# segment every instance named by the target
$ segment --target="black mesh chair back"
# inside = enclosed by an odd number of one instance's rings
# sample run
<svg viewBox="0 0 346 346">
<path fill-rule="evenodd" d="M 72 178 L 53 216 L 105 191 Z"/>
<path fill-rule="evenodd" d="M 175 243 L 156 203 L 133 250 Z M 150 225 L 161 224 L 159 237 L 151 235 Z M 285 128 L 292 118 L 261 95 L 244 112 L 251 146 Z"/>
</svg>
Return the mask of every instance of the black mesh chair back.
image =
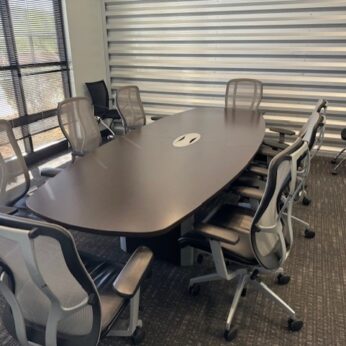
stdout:
<svg viewBox="0 0 346 346">
<path fill-rule="evenodd" d="M 29 345 L 28 341 L 43 345 L 63 345 L 67 346 L 78 345 L 93 346 L 97 344 L 100 336 L 101 316 L 100 303 L 97 292 L 92 280 L 85 269 L 78 254 L 72 237 L 64 228 L 46 223 L 1 215 L 0 238 L 0 289 L 8 305 L 3 318 L 6 327 L 18 340 L 23 345 Z"/>
<path fill-rule="evenodd" d="M 272 270 L 280 267 L 287 257 L 290 244 L 288 244 L 289 236 L 289 231 L 287 226 L 284 221 L 282 213 L 284 207 L 282 202 L 283 194 L 289 190 L 292 174 L 291 155 L 298 150 L 300 157 L 304 157 L 308 150 L 307 146 L 300 137 L 294 143 L 275 156 L 270 162 L 268 170 L 268 176 L 263 196 L 255 215 L 251 229 L 251 241 L 253 250 L 257 260 L 264 268 Z M 296 158 L 294 162 L 299 162 L 301 158 Z M 305 150 L 299 151 L 304 144 Z M 296 173 L 297 167 L 292 170 Z M 297 183 L 294 180 L 293 184 Z M 293 186 L 292 190 L 296 189 Z"/>
<path fill-rule="evenodd" d="M 84 97 L 75 97 L 73 98 L 67 99 L 58 104 L 58 118 L 61 129 L 71 146 L 73 158 L 76 156 L 82 156 L 94 150 L 99 147 L 102 141 L 99 126 L 94 115 L 93 108 L 89 100 Z"/>
<path fill-rule="evenodd" d="M 102 119 L 104 116 L 105 110 L 109 110 L 109 96 L 107 87 L 104 81 L 100 79 L 100 81 L 86 83 L 87 88 L 91 97 L 94 108 L 94 113 L 96 116 L 100 116 Z"/>
<path fill-rule="evenodd" d="M 25 162 L 22 154 L 14 135 L 10 123 L 5 120 L 0 120 L 0 205 L 10 205 L 14 203 L 28 192 L 30 185 L 30 178 L 27 166 Z"/>
<path fill-rule="evenodd" d="M 140 96 L 139 88 L 136 86 L 128 86 L 117 89 L 116 94 L 116 101 L 118 110 L 124 122 L 126 130 L 134 129 L 142 126 L 146 124 L 146 118 L 142 102 Z"/>
<path fill-rule="evenodd" d="M 263 86 L 261 82 L 257 80 L 253 79 L 247 79 L 232 79 L 227 83 L 225 99 L 225 107 L 228 109 L 237 109 L 235 108 L 243 109 L 247 109 L 255 111 L 258 111 L 259 106 L 262 99 L 263 93 Z"/>
</svg>

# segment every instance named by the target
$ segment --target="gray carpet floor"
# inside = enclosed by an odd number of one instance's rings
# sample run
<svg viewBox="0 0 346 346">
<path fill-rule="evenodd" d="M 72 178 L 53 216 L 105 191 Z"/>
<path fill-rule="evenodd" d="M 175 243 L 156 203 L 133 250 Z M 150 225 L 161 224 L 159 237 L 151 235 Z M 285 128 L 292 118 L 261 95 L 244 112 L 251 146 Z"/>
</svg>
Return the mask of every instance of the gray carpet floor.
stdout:
<svg viewBox="0 0 346 346">
<path fill-rule="evenodd" d="M 317 158 L 313 163 L 307 189 L 313 201 L 310 206 L 295 205 L 295 214 L 309 222 L 316 231 L 316 239 L 306 240 L 303 235 L 304 227 L 295 226 L 295 245 L 285 266 L 285 271 L 291 275 L 291 282 L 285 286 L 277 286 L 272 277 L 266 277 L 265 281 L 288 303 L 294 308 L 305 323 L 304 328 L 298 333 L 288 332 L 287 327 L 287 316 L 273 303 L 260 293 L 250 289 L 239 305 L 235 320 L 239 327 L 238 338 L 230 344 L 239 345 L 313 345 L 346 345 L 346 236 L 346 167 L 341 169 L 338 176 L 331 176 L 329 159 Z M 180 268 L 161 261 L 154 261 L 152 277 L 145 282 L 141 298 L 141 314 L 146 334 L 146 338 L 142 345 L 194 345 L 198 346 L 211 345 L 227 345 L 223 338 L 224 325 L 234 291 L 234 284 L 226 282 L 218 282 L 203 284 L 200 294 L 196 297 L 189 296 L 187 289 L 188 282 L 191 277 L 213 271 L 212 263 L 208 260 L 202 264 L 191 267 Z M 120 251 L 118 238 L 98 237 L 73 231 L 78 247 L 82 250 L 92 252 L 100 256 L 122 262 L 126 261 L 126 255 Z M 0 320 L 0 344 L 10 346 L 18 344 L 8 335 Z M 109 338 L 102 339 L 99 345 L 131 345 L 130 339 Z M 0 298 L 0 314 L 4 303 Z"/>
</svg>

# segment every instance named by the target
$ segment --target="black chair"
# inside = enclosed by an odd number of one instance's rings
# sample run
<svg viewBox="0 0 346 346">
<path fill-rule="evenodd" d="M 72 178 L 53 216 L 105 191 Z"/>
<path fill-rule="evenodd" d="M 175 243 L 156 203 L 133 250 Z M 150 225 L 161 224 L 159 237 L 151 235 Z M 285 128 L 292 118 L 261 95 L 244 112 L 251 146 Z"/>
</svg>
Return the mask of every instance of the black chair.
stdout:
<svg viewBox="0 0 346 346">
<path fill-rule="evenodd" d="M 86 85 L 91 97 L 94 109 L 95 116 L 98 116 L 104 119 L 108 118 L 113 119 L 120 119 L 119 113 L 116 109 L 110 108 L 110 100 L 108 90 L 104 80 L 93 82 L 87 82 Z M 115 99 L 111 98 L 113 105 Z"/>
<path fill-rule="evenodd" d="M 75 345 L 96 346 L 101 338 L 108 336 L 132 337 L 134 343 L 139 343 L 143 338 L 142 322 L 138 319 L 140 287 L 152 262 L 153 254 L 148 248 L 140 247 L 135 251 L 122 269 L 116 263 L 101 261 L 92 257 L 79 255 L 72 236 L 65 228 L 56 225 L 0 214 L 0 292 L 7 303 L 2 317 L 6 328 L 12 336 L 18 340 L 21 345 L 31 345 L 70 346 Z M 124 329 L 113 326 L 127 306 L 129 306 L 128 327 Z"/>
<path fill-rule="evenodd" d="M 122 126 L 121 118 L 117 110 L 114 105 L 114 98 L 109 96 L 108 89 L 103 79 L 99 81 L 91 82 L 86 83 L 86 86 L 89 92 L 94 108 L 94 115 L 102 120 L 106 119 L 110 119 L 111 121 L 110 127 L 112 128 L 116 125 Z M 112 105 L 110 106 L 110 100 Z"/>
<path fill-rule="evenodd" d="M 338 162 L 337 162 L 339 158 L 346 150 L 346 145 L 336 156 L 332 161 L 331 159 L 331 163 L 335 165 L 332 171 L 333 176 L 338 174 L 337 170 L 346 159 L 346 157 L 344 157 Z M 343 128 L 341 132 L 341 139 L 345 141 L 346 141 L 346 128 Z"/>
</svg>

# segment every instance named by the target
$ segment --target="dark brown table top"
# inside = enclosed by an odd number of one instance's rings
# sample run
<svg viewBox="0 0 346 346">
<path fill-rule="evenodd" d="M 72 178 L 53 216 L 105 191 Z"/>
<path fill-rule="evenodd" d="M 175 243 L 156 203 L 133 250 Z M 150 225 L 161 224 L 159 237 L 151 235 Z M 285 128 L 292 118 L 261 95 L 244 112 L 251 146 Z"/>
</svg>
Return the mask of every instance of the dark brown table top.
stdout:
<svg viewBox="0 0 346 346">
<path fill-rule="evenodd" d="M 55 177 L 49 180 L 28 199 L 27 206 L 35 213 L 45 218 L 69 227 L 91 232 L 130 236 L 152 236 L 165 232 L 188 216 L 227 185 L 244 169 L 258 149 L 264 137 L 265 125 L 262 116 L 247 110 L 226 111 L 222 108 L 197 108 L 177 115 L 163 118 L 149 125 L 109 142 L 76 162 Z M 199 141 L 197 135 L 187 136 L 177 144 L 191 141 L 191 145 L 183 147 L 173 147 L 173 140 L 187 133 L 196 133 L 200 135 Z"/>
</svg>

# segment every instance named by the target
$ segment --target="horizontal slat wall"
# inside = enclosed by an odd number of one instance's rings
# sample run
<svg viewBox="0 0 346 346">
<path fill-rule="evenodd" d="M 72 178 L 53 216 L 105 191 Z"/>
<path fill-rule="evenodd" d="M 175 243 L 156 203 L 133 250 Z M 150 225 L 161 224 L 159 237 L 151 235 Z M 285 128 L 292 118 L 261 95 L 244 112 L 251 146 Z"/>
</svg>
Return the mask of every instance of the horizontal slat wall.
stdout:
<svg viewBox="0 0 346 346">
<path fill-rule="evenodd" d="M 334 0 L 317 1 L 277 0 L 210 0 L 168 1 L 104 0 L 105 34 L 108 44 L 108 56 L 111 86 L 114 93 L 117 87 L 132 84 L 139 86 L 147 115 L 172 115 L 197 106 L 224 106 L 225 83 L 230 79 L 241 77 L 255 78 L 264 82 L 264 97 L 260 107 L 265 111 L 267 125 L 282 125 L 298 130 L 314 106 L 315 101 L 322 97 L 328 99 L 329 103 L 326 138 L 323 148 L 324 154 L 332 154 L 341 147 L 340 129 L 346 126 L 346 1 Z"/>
</svg>

